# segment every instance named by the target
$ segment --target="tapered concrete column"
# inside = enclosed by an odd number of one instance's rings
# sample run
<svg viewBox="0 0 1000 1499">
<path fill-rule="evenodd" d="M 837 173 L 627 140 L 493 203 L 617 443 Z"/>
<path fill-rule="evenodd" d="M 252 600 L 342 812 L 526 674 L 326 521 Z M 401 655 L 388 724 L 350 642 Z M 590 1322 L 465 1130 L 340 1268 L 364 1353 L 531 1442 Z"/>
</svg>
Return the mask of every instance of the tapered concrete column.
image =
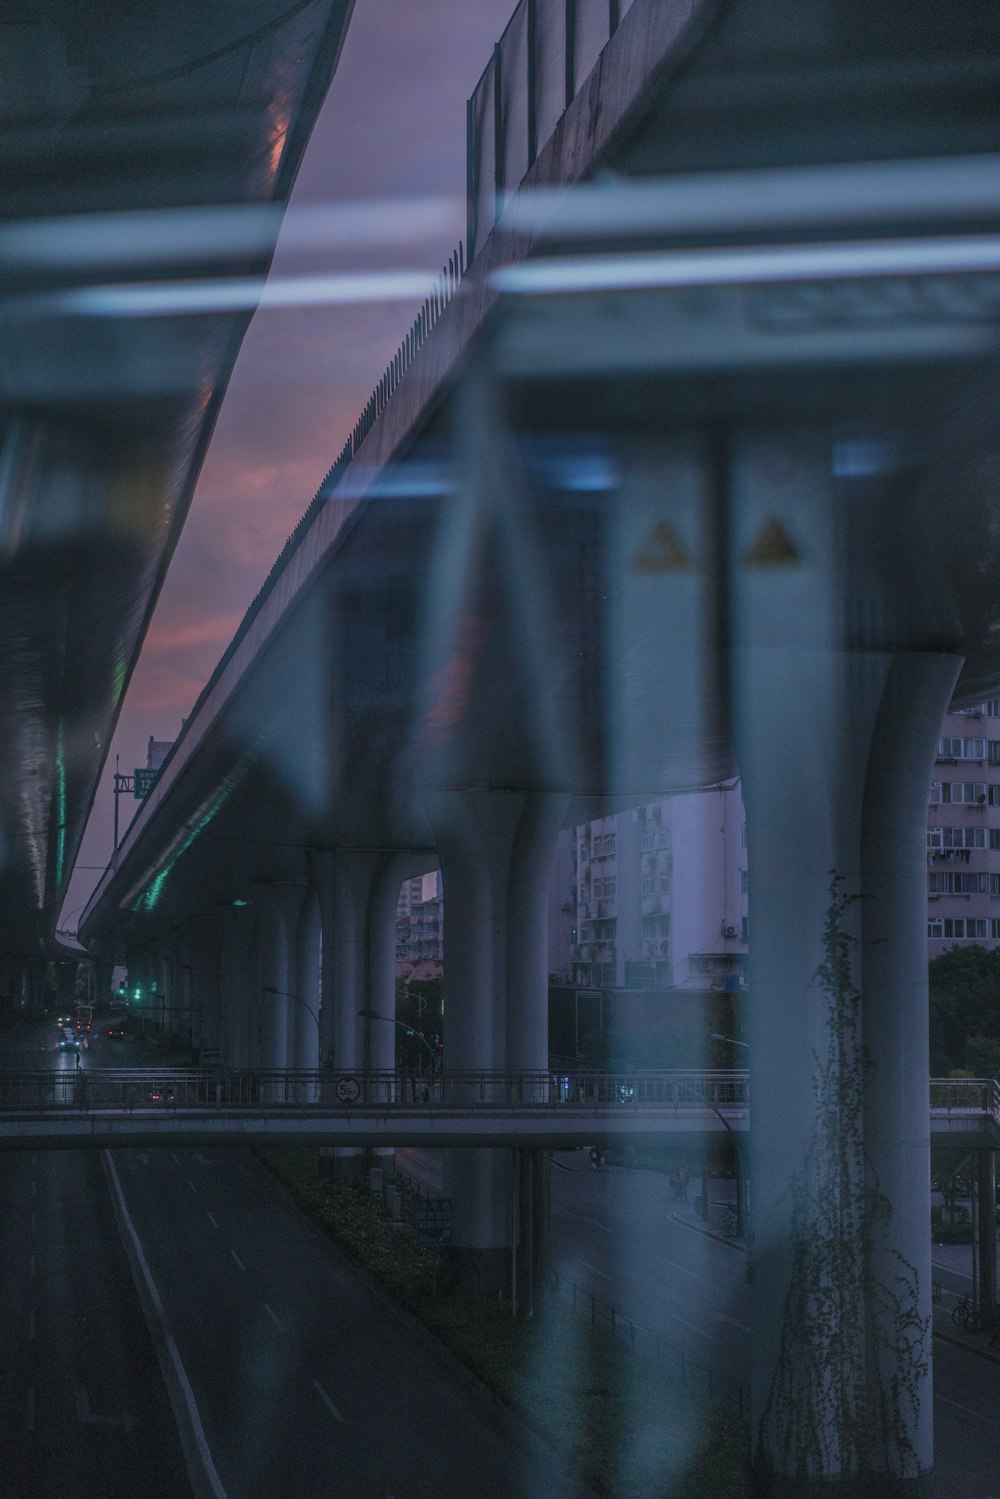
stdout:
<svg viewBox="0 0 1000 1499">
<path fill-rule="evenodd" d="M 753 437 L 733 445 L 731 473 L 731 635 L 739 644 L 731 659 L 736 742 L 747 814 L 751 1002 L 748 1007 L 752 1107 L 749 1184 L 753 1286 L 752 1373 L 754 1454 L 762 1492 L 805 1494 L 831 1483 L 845 1496 L 877 1480 L 913 1479 L 930 1466 L 930 1374 L 922 1356 L 930 1305 L 927 1081 L 925 813 L 934 743 L 959 664 L 946 656 L 903 658 L 854 640 L 846 647 L 839 501 L 831 475 L 829 438 L 806 431 L 773 441 Z"/>
<path fill-rule="evenodd" d="M 295 1066 L 296 1010 L 298 1006 L 296 948 L 300 917 L 308 887 L 302 883 L 277 883 L 255 886 L 255 900 L 260 916 L 256 998 L 261 1019 L 262 1066 L 278 1070 Z"/>
<path fill-rule="evenodd" d="M 991 1148 L 976 1151 L 978 1215 L 979 1303 L 982 1311 L 987 1318 L 997 1310 L 997 1248 L 995 1151 Z"/>
<path fill-rule="evenodd" d="M 864 801 L 862 932 L 863 1037 L 869 1072 L 864 1105 L 864 1144 L 872 1184 L 890 1211 L 874 1215 L 868 1306 L 870 1347 L 869 1400 L 882 1402 L 897 1381 L 905 1380 L 904 1398 L 885 1412 L 890 1470 L 908 1475 L 931 1468 L 933 1453 L 933 1411 L 930 1380 L 931 1322 L 930 1159 L 926 836 L 928 792 L 941 724 L 962 662 L 950 654 L 913 654 L 897 657 L 888 676 L 870 751 Z M 904 1422 L 897 1440 L 895 1420 Z"/>
<path fill-rule="evenodd" d="M 222 1051 L 221 972 L 220 928 L 214 919 L 205 918 L 194 921 L 189 936 L 189 960 L 191 965 L 192 1004 L 195 1008 L 200 1037 L 199 1045 L 202 1050 Z"/>
<path fill-rule="evenodd" d="M 245 1068 L 251 1065 L 251 1045 L 256 1050 L 257 1013 L 251 997 L 252 983 L 251 951 L 254 920 L 254 907 L 229 907 L 220 911 L 221 969 L 222 1047 L 231 1066 Z"/>
<path fill-rule="evenodd" d="M 392 1032 L 392 1025 L 368 1023 L 358 1014 L 362 1008 L 374 1008 L 369 977 L 374 893 L 389 861 L 381 852 L 353 850 L 320 851 L 310 856 L 318 895 L 322 938 L 320 1043 L 323 1048 L 322 1062 L 338 1075 L 361 1073 L 373 1064 L 373 1054 L 381 1060 L 392 1054 L 382 1049 L 392 1045 L 391 1038 L 382 1038 L 381 1031 Z M 337 1147 L 331 1155 L 324 1151 L 324 1159 L 337 1176 L 360 1179 L 364 1166 L 364 1150 Z M 389 1009 L 378 1013 L 394 1014 L 394 999 L 388 999 Z"/>
<path fill-rule="evenodd" d="M 548 1058 L 547 876 L 565 803 L 563 799 L 517 792 L 471 791 L 440 799 L 435 808 L 444 897 L 445 951 L 445 1055 L 447 1072 L 480 1069 L 547 1070 Z M 453 1275 L 484 1289 L 512 1295 L 514 1284 L 510 1255 L 521 1198 L 513 1180 L 510 1153 L 495 1150 L 449 1151 L 446 1160 L 446 1191 L 453 1199 L 453 1243 L 450 1257 Z"/>
<path fill-rule="evenodd" d="M 309 888 L 303 892 L 295 943 L 295 964 L 292 991 L 296 1000 L 291 1006 L 289 1062 L 298 1069 L 316 1069 L 319 1065 L 320 965 L 320 910 L 316 890 Z"/>
</svg>

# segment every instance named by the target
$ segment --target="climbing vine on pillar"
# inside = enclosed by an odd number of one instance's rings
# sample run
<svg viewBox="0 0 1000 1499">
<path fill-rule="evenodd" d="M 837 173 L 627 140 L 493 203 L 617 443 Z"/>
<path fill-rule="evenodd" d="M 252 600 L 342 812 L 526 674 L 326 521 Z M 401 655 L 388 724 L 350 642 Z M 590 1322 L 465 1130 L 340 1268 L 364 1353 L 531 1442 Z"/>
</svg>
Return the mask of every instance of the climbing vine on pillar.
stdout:
<svg viewBox="0 0 1000 1499">
<path fill-rule="evenodd" d="M 814 1128 L 801 1165 L 792 1181 L 792 1270 L 781 1326 L 779 1355 L 758 1435 L 757 1466 L 765 1491 L 776 1472 L 791 1481 L 795 1492 L 809 1492 L 812 1480 L 834 1475 L 857 1476 L 856 1491 L 868 1492 L 867 1480 L 877 1482 L 879 1495 L 890 1493 L 893 1476 L 910 1476 L 918 1471 L 912 1432 L 928 1358 L 930 1319 L 921 1314 L 917 1269 L 897 1254 L 889 1281 L 875 1270 L 878 1246 L 892 1210 L 864 1153 L 862 1102 L 873 1067 L 861 1044 L 861 995 L 853 976 L 852 953 L 856 940 L 845 927 L 845 918 L 858 897 L 845 893 L 843 877 L 833 873 L 816 981 L 826 999 L 826 1055 L 816 1058 Z"/>
</svg>

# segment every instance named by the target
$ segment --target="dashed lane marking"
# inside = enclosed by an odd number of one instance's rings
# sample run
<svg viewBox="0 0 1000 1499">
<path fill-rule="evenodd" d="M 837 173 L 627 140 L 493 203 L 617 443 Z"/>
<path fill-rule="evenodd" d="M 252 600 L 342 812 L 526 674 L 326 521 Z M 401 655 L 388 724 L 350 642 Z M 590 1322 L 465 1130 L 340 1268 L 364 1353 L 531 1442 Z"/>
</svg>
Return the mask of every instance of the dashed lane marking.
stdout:
<svg viewBox="0 0 1000 1499">
<path fill-rule="evenodd" d="M 280 1332 L 285 1333 L 285 1327 L 269 1304 L 265 1303 L 263 1305 L 265 1310 Z"/>
<path fill-rule="evenodd" d="M 218 1229 L 219 1225 L 213 1214 L 210 1211 L 206 1210 L 206 1215 L 212 1224 L 214 1228 Z"/>
<path fill-rule="evenodd" d="M 336 1420 L 343 1422 L 344 1418 L 332 1401 L 323 1387 L 317 1380 L 313 1379 L 312 1383 L 322 1400 Z"/>
<path fill-rule="evenodd" d="M 238 1267 L 239 1267 L 241 1271 L 246 1272 L 246 1266 L 234 1249 L 230 1247 L 230 1253 Z"/>
<path fill-rule="evenodd" d="M 602 1271 L 585 1261 L 579 1260 L 576 1262 L 584 1268 L 601 1277 L 609 1280 L 613 1278 L 607 1273 Z"/>
<path fill-rule="evenodd" d="M 1000 1423 L 977 1411 L 949 1399 L 940 1394 L 935 1394 L 935 1403 L 940 1402 L 995 1428 L 1000 1429 Z"/>
<path fill-rule="evenodd" d="M 191 1179 L 187 1178 L 187 1184 L 193 1193 L 197 1193 L 197 1187 Z"/>
</svg>

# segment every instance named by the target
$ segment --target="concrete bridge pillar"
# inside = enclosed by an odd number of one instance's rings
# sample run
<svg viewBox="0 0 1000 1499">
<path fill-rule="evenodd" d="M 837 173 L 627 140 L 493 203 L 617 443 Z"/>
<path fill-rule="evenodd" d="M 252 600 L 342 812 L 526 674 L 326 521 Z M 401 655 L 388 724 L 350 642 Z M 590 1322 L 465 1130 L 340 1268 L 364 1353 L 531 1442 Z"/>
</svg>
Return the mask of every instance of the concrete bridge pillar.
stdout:
<svg viewBox="0 0 1000 1499">
<path fill-rule="evenodd" d="M 310 887 L 304 891 L 296 931 L 294 976 L 291 988 L 296 1000 L 291 1008 L 289 1034 L 289 1063 L 296 1068 L 314 1070 L 319 1066 L 320 978 L 320 963 L 321 947 L 319 902 L 315 889 Z"/>
<path fill-rule="evenodd" d="M 199 1050 L 222 1050 L 221 1031 L 221 975 L 220 928 L 214 919 L 196 917 L 189 928 L 188 943 L 188 960 L 190 964 L 190 990 Z"/>
<path fill-rule="evenodd" d="M 565 804 L 565 798 L 511 791 L 469 791 L 440 799 L 436 815 L 444 897 L 445 949 L 445 1057 L 448 1074 L 479 1070 L 548 1070 L 547 877 Z M 511 1254 L 516 1225 L 523 1226 L 526 1239 L 542 1233 L 523 1212 L 537 1198 L 530 1191 L 526 1198 L 515 1183 L 510 1152 L 483 1149 L 447 1152 L 446 1193 L 454 1202 L 452 1268 L 455 1277 L 487 1291 L 513 1294 L 515 1282 Z"/>
<path fill-rule="evenodd" d="M 801 1494 L 835 1481 L 845 1496 L 879 1476 L 913 1482 L 931 1466 L 929 1132 L 927 1099 L 926 806 L 937 735 L 961 662 L 945 653 L 901 655 L 856 641 L 844 646 L 844 593 L 828 440 L 814 433 L 736 445 L 732 476 L 732 614 L 735 727 L 747 821 L 752 1002 L 748 1012 L 753 1119 L 749 1147 L 753 1286 L 753 1439 L 762 1492 Z"/>
<path fill-rule="evenodd" d="M 992 1149 L 983 1149 L 976 1152 L 978 1217 L 977 1221 L 979 1282 L 979 1304 L 984 1316 L 989 1317 L 997 1310 L 997 1235 L 996 1212 L 996 1152 Z"/>
<path fill-rule="evenodd" d="M 394 1069 L 394 1026 L 384 1021 L 366 1021 L 358 1012 L 367 1008 L 392 1019 L 395 1013 L 394 980 L 395 913 L 400 877 L 397 857 L 378 850 L 323 850 L 312 855 L 321 930 L 321 983 L 320 1039 L 322 1064 L 338 1075 Z M 363 1149 L 339 1148 L 324 1158 L 338 1177 L 361 1179 L 365 1157 Z"/>
<path fill-rule="evenodd" d="M 237 1069 L 251 1066 L 252 1049 L 256 1051 L 258 1020 L 256 1009 L 250 998 L 254 978 L 251 960 L 251 944 L 255 909 L 251 906 L 227 906 L 220 911 L 220 986 L 222 1049 L 229 1064 Z"/>
<path fill-rule="evenodd" d="M 257 946 L 258 960 L 252 982 L 253 990 L 251 1006 L 259 1016 L 260 1040 L 260 1065 L 268 1069 L 282 1070 L 295 1065 L 295 1035 L 297 1000 L 297 960 L 296 951 L 299 922 L 307 890 L 303 883 L 274 883 L 255 887 L 255 905 L 258 913 Z"/>
</svg>

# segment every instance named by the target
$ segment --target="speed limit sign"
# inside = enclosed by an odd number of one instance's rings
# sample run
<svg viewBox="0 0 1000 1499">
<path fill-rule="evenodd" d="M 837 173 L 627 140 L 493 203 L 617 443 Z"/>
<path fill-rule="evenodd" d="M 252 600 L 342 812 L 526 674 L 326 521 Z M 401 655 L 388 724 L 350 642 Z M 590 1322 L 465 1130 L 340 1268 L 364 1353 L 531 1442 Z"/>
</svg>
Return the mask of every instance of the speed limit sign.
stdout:
<svg viewBox="0 0 1000 1499">
<path fill-rule="evenodd" d="M 359 1081 L 356 1077 L 349 1075 L 343 1075 L 336 1078 L 334 1086 L 334 1091 L 337 1101 L 343 1104 L 351 1104 L 359 1100 L 361 1093 L 361 1086 Z"/>
</svg>

